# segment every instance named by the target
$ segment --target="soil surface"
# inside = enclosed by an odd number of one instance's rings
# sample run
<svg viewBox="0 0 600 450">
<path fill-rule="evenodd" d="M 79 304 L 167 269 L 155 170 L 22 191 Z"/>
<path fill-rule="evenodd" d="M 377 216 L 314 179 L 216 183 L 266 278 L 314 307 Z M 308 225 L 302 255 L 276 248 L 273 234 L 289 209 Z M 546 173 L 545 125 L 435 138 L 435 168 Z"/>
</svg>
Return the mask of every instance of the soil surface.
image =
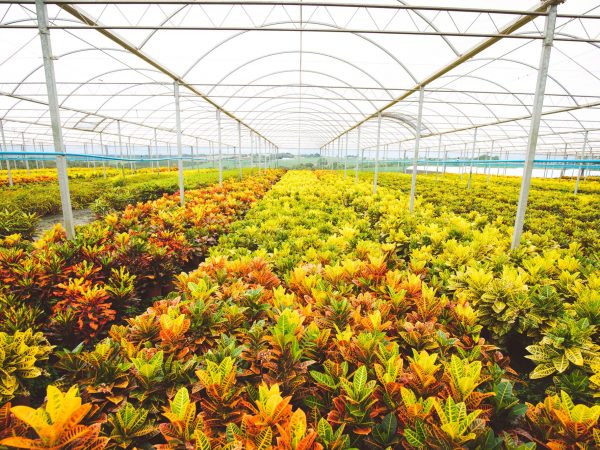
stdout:
<svg viewBox="0 0 600 450">
<path fill-rule="evenodd" d="M 47 216 L 41 218 L 34 234 L 33 239 L 36 240 L 40 238 L 44 232 L 52 228 L 55 224 L 63 222 L 63 218 L 62 214 L 56 214 Z M 83 225 L 89 223 L 95 219 L 95 217 L 91 210 L 87 209 L 80 210 L 73 210 L 73 215 L 74 225 Z"/>
</svg>

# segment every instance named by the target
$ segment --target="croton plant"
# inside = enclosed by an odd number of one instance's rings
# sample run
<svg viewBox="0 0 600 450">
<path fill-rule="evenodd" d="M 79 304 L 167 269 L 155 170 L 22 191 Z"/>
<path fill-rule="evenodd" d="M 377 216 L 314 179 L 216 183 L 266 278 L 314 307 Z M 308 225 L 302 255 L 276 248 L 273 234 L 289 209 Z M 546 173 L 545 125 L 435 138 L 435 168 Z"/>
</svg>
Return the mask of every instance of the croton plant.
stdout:
<svg viewBox="0 0 600 450">
<path fill-rule="evenodd" d="M 597 265 L 579 252 L 576 244 L 563 248 L 547 238 L 526 233 L 524 248 L 511 252 L 506 228 L 474 214 L 467 217 L 439 212 L 423 203 L 414 215 L 407 214 L 404 195 L 383 188 L 374 196 L 368 183 L 345 182 L 341 176 L 320 172 L 288 172 L 242 219 L 235 222 L 210 251 L 212 257 L 175 277 L 151 278 L 137 285 L 138 273 L 112 266 L 110 272 L 94 271 L 95 264 L 81 261 L 75 270 L 87 275 L 56 283 L 54 307 L 74 312 L 89 330 L 107 330 L 68 345 L 55 341 L 57 334 L 21 330 L 15 319 L 0 337 L 2 377 L 10 378 L 14 390 L 0 398 L 0 447 L 54 449 L 104 448 L 313 450 L 384 449 L 591 449 L 600 446 L 598 321 L 600 308 L 600 279 Z M 136 313 L 128 286 L 162 286 L 166 293 Z M 128 208 L 111 227 L 116 239 L 133 240 L 141 212 L 133 218 Z M 175 226 L 174 240 L 184 234 L 166 207 L 148 215 L 165 230 Z M 12 292 L 11 314 L 22 318 L 20 291 Z M 106 322 L 90 320 L 91 311 L 103 311 Z M 76 309 L 68 298 L 92 298 Z M 28 252 L 17 243 L 7 246 L 13 252 Z M 56 312 L 49 331 L 56 333 Z"/>
<path fill-rule="evenodd" d="M 140 303 L 170 291 L 173 275 L 198 264 L 205 256 L 220 234 L 226 232 L 231 222 L 241 217 L 250 206 L 267 191 L 280 174 L 272 172 L 261 176 L 249 178 L 241 182 L 229 181 L 203 189 L 186 191 L 186 207 L 180 207 L 178 195 L 167 195 L 155 201 L 130 205 L 121 213 L 109 214 L 103 219 L 80 228 L 75 239 L 67 240 L 64 230 L 58 225 L 33 244 L 23 240 L 17 235 L 4 238 L 0 247 L 0 327 L 3 332 L 30 328 L 44 330 L 53 342 L 68 345 L 104 336 L 111 323 L 136 309 Z"/>
</svg>

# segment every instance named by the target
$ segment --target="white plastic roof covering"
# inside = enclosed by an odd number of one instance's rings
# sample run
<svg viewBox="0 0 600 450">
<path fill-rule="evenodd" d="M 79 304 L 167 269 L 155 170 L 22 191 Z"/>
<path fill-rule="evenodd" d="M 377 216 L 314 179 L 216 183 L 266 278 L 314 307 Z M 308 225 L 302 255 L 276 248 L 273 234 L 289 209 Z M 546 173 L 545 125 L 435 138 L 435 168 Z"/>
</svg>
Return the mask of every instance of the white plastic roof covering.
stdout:
<svg viewBox="0 0 600 450">
<path fill-rule="evenodd" d="M 326 144 L 498 30 L 535 5 L 518 0 L 459 1 L 414 1 L 410 5 L 440 7 L 417 10 L 404 8 L 408 2 L 387 0 L 366 3 L 301 2 L 158 2 L 142 3 L 109 0 L 68 3 L 195 88 L 197 92 L 181 87 L 183 143 L 187 146 L 218 140 L 215 107 L 198 95 L 198 91 L 243 122 L 243 149 L 250 148 L 248 125 L 281 148 L 313 152 Z M 145 145 L 153 142 L 156 128 L 159 143 L 176 143 L 173 79 L 59 6 L 60 0 L 47 3 L 65 142 L 70 145 L 98 141 L 101 132 L 105 143 L 117 142 L 117 120 L 121 120 L 122 139 Z M 489 151 L 493 140 L 495 151 L 522 153 L 526 145 L 545 17 L 541 14 L 514 34 L 518 37 L 506 37 L 425 87 L 424 133 L 435 135 L 422 141 L 421 148 L 438 148 L 439 138 L 456 154 L 473 143 L 473 126 L 479 126 L 478 145 Z M 600 132 L 600 0 L 568 0 L 560 6 L 546 92 L 538 152 L 562 152 L 566 143 L 570 154 L 581 151 L 584 130 L 589 130 L 590 150 L 599 145 Z M 0 114 L 8 141 L 52 144 L 50 122 L 34 2 L 0 2 Z M 382 144 L 393 150 L 413 139 L 418 97 L 418 92 L 388 109 L 382 123 Z M 237 146 L 237 121 L 222 115 L 223 143 Z M 373 148 L 376 141 L 376 119 L 361 125 L 361 147 Z M 483 8 L 513 13 L 444 10 L 444 8 Z M 350 133 L 349 148 L 356 148 L 356 129 Z"/>
</svg>

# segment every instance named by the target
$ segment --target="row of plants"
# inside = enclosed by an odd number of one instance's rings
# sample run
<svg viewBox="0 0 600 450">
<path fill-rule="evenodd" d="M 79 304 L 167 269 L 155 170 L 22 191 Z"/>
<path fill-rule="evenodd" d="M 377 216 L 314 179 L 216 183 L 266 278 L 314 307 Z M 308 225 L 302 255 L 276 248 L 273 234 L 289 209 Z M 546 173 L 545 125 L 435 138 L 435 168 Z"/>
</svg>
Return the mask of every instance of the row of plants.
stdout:
<svg viewBox="0 0 600 450">
<path fill-rule="evenodd" d="M 19 235 L 8 236 L 0 242 L 0 330 L 7 332 L 30 329 L 43 331 L 52 342 L 65 345 L 102 338 L 111 324 L 141 307 L 151 298 L 169 292 L 173 275 L 198 264 L 205 256 L 220 234 L 227 231 L 230 223 L 240 218 L 251 205 L 266 192 L 279 176 L 279 172 L 269 172 L 240 182 L 230 180 L 207 188 L 187 191 L 185 208 L 179 205 L 179 194 L 166 195 L 155 201 L 130 205 L 121 213 L 110 213 L 103 219 L 78 228 L 75 239 L 67 240 L 60 224 L 33 243 L 21 239 Z"/>
<path fill-rule="evenodd" d="M 525 224 L 525 229 L 540 234 L 550 233 L 561 246 L 566 247 L 573 241 L 579 242 L 586 251 L 600 248 L 600 182 L 590 179 L 581 182 L 578 195 L 573 195 L 575 181 L 568 179 L 534 179 L 531 187 Z M 471 188 L 467 189 L 469 173 L 462 176 L 447 173 L 444 177 L 440 174 L 419 175 L 416 194 L 426 202 L 434 206 L 438 212 L 447 211 L 466 216 L 474 210 L 493 221 L 500 217 L 508 228 L 513 226 L 517 207 L 521 178 L 478 175 L 472 175 Z M 384 173 L 379 175 L 379 184 L 407 195 L 410 191 L 410 174 Z M 372 174 L 362 173 L 361 180 L 372 180 Z"/>
<path fill-rule="evenodd" d="M 43 168 L 19 169 L 11 168 L 11 176 L 14 184 L 57 182 L 57 173 L 55 168 Z M 68 168 L 68 175 L 69 179 L 80 179 L 121 176 L 122 171 L 116 167 L 108 166 L 105 168 L 100 163 L 95 167 L 72 167 Z M 130 173 L 145 174 L 159 172 L 165 172 L 176 171 L 178 167 L 161 167 L 160 169 L 152 168 L 139 168 L 134 171 L 128 168 L 126 172 Z M 7 170 L 0 170 L 0 187 L 9 187 L 8 174 Z"/>
<path fill-rule="evenodd" d="M 83 344 L 69 350 L 52 349 L 42 333 L 7 330 L 4 334 L 6 366 L 22 392 L 48 385 L 47 399 L 39 409 L 28 407 L 26 398 L 14 397 L 0 411 L 0 443 L 15 448 L 329 449 L 378 448 L 457 449 L 590 449 L 600 446 L 599 407 L 595 398 L 599 391 L 597 332 L 600 303 L 600 274 L 596 260 L 584 256 L 577 244 L 565 249 L 547 237 L 525 232 L 523 245 L 515 252 L 508 251 L 510 237 L 501 221 L 492 222 L 475 212 L 466 217 L 446 212 L 439 216 L 435 206 L 419 201 L 415 215 L 407 214 L 407 197 L 385 187 L 373 196 L 370 183 L 357 183 L 329 173 L 289 172 L 239 221 L 235 222 L 211 251 L 213 258 L 194 271 L 176 276 L 174 292 L 109 330 L 108 337 L 91 348 Z M 526 368 L 514 346 L 527 347 L 536 365 Z M 33 406 L 39 406 L 43 395 L 33 393 Z M 525 379 L 530 370 L 535 382 Z"/>
<path fill-rule="evenodd" d="M 142 173 L 122 177 L 120 175 L 107 178 L 95 177 L 74 178 L 70 180 L 71 201 L 73 209 L 83 209 L 90 208 L 99 218 L 109 212 L 123 210 L 128 204 L 155 199 L 166 193 L 173 193 L 179 190 L 177 174 L 173 173 L 160 174 Z M 0 190 L 0 238 L 19 232 L 26 240 L 32 238 L 40 217 L 60 213 L 61 209 L 59 190 L 57 182 L 48 183 L 26 184 Z M 185 171 L 185 189 L 194 189 L 218 182 L 218 172 L 209 170 Z M 239 176 L 238 170 L 224 171 L 224 180 Z"/>
</svg>

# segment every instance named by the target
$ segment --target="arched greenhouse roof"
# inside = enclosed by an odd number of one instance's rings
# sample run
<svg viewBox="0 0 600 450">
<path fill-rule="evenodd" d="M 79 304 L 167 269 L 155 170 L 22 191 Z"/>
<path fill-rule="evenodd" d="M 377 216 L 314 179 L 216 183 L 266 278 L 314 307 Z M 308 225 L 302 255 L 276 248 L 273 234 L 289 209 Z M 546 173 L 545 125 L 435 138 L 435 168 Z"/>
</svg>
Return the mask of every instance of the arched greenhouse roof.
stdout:
<svg viewBox="0 0 600 450">
<path fill-rule="evenodd" d="M 477 2 L 451 0 L 442 2 L 381 0 L 372 2 L 310 1 L 52 1 L 46 1 L 63 135 L 67 146 L 127 141 L 137 145 L 176 145 L 176 120 L 173 82 L 180 83 L 182 144 L 186 146 L 205 146 L 220 140 L 228 147 L 238 146 L 241 132 L 242 149 L 261 143 L 268 149 L 335 152 L 341 145 L 356 149 L 360 130 L 360 147 L 371 151 L 377 146 L 378 117 L 381 113 L 380 145 L 393 152 L 412 147 L 419 107 L 419 89 L 423 87 L 422 145 L 458 154 L 473 143 L 476 129 L 478 145 L 490 152 L 525 153 L 548 6 L 559 3 L 539 133 L 538 154 L 579 154 L 585 138 L 592 152 L 600 140 L 600 0 L 544 1 L 538 4 L 512 0 Z M 8 143 L 37 142 L 51 149 L 53 141 L 35 1 L 0 2 L 0 117 Z M 218 126 L 217 111 L 221 111 L 221 130 Z"/>
</svg>

